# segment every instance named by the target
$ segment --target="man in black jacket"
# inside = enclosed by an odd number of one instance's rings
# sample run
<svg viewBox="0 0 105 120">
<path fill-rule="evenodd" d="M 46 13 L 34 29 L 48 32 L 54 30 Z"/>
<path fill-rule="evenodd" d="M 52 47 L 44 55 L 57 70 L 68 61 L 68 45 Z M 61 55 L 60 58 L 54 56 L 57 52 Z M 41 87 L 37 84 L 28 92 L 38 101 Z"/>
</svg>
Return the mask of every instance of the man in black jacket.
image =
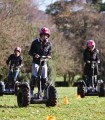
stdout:
<svg viewBox="0 0 105 120">
<path fill-rule="evenodd" d="M 31 47 L 29 51 L 29 55 L 32 56 L 33 60 L 32 63 L 32 67 L 31 80 L 30 82 L 31 94 L 33 94 L 33 92 L 36 82 L 38 83 L 38 92 L 40 88 L 40 84 L 38 80 L 37 82 L 38 75 L 38 71 L 40 62 L 41 56 L 47 56 L 47 58 L 50 58 L 51 56 L 51 44 L 48 39 L 50 36 L 50 30 L 48 28 L 44 27 L 42 28 L 41 28 L 39 36 L 40 34 L 40 38 L 35 39 L 32 43 L 31 46 Z M 41 85 L 43 91 L 44 87 L 44 86 L 47 79 L 47 64 L 48 63 L 44 64 L 42 71 L 41 81 L 42 85 L 42 87 Z"/>
<path fill-rule="evenodd" d="M 88 40 L 86 43 L 86 48 L 83 55 L 83 59 L 85 63 L 84 70 L 84 76 L 86 76 L 87 80 L 87 86 L 91 86 L 93 84 L 91 82 L 93 81 L 91 81 L 92 77 L 93 74 L 99 76 L 99 70 L 98 63 L 100 63 L 99 55 L 99 51 L 97 48 L 96 50 L 95 43 L 93 40 Z M 92 66 L 94 61 L 95 65 L 94 63 L 95 66 Z"/>
</svg>

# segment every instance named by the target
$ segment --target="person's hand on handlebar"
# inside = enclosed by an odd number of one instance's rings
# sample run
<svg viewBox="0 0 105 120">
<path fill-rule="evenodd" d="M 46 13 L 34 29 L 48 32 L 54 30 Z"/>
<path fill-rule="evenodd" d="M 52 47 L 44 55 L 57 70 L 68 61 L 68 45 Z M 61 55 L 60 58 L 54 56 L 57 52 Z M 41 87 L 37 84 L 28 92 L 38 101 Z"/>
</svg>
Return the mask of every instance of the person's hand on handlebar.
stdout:
<svg viewBox="0 0 105 120">
<path fill-rule="evenodd" d="M 47 55 L 48 56 L 43 56 L 39 57 L 42 59 L 40 60 L 47 61 L 52 58 L 51 57 L 51 56 Z"/>
<path fill-rule="evenodd" d="M 87 60 L 87 63 L 98 63 L 99 65 L 100 61 L 101 60 L 95 61 L 91 61 Z"/>
<path fill-rule="evenodd" d="M 99 65 L 100 61 L 100 60 L 98 60 L 97 62 Z"/>
<path fill-rule="evenodd" d="M 33 57 L 37 58 L 41 58 L 41 57 L 45 59 L 48 58 L 46 59 L 51 59 L 51 56 L 50 55 L 44 56 L 40 56 L 39 54 L 35 54 L 35 56 Z"/>
<path fill-rule="evenodd" d="M 35 58 L 40 58 L 40 55 L 39 54 L 35 54 Z"/>
<path fill-rule="evenodd" d="M 91 63 L 91 61 L 87 60 L 87 63 Z"/>
<path fill-rule="evenodd" d="M 16 67 L 20 68 L 24 65 L 22 63 L 21 65 L 20 65 Z"/>
<path fill-rule="evenodd" d="M 51 56 L 48 55 L 47 58 L 50 59 L 51 59 Z"/>
</svg>

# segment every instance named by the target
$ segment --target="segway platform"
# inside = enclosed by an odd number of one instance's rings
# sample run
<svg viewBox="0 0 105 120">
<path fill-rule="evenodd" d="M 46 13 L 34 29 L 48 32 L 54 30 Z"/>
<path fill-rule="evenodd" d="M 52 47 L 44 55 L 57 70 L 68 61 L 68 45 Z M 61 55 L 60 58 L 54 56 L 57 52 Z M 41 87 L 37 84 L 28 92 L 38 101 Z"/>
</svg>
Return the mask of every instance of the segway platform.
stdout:
<svg viewBox="0 0 105 120">
<path fill-rule="evenodd" d="M 15 94 L 15 90 L 13 89 L 4 89 L 6 90 L 2 93 L 5 95 L 11 95 Z"/>
<path fill-rule="evenodd" d="M 89 89 L 91 90 L 86 90 L 88 91 L 84 94 L 87 96 L 98 96 L 98 92 L 94 89 Z"/>
<path fill-rule="evenodd" d="M 13 86 L 6 86 L 3 81 L 0 81 L 0 96 L 7 95 L 14 95 L 15 94 L 16 96 L 17 92 L 19 82 L 18 84 L 18 82 L 14 84 L 14 88 Z"/>
<path fill-rule="evenodd" d="M 45 104 L 43 103 L 47 102 L 47 99 L 41 98 L 31 98 L 30 104 L 39 104 L 37 103 L 41 104 Z"/>
</svg>

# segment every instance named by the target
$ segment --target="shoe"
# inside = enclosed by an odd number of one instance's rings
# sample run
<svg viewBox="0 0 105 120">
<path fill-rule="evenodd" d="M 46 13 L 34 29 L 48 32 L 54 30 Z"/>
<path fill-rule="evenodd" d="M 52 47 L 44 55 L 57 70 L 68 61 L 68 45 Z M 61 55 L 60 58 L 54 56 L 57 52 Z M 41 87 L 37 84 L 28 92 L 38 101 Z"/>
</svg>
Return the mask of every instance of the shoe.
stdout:
<svg viewBox="0 0 105 120">
<path fill-rule="evenodd" d="M 14 84 L 13 85 L 12 83 L 11 88 L 14 89 Z"/>
<path fill-rule="evenodd" d="M 43 99 L 47 99 L 47 96 L 44 96 Z"/>
<path fill-rule="evenodd" d="M 9 85 L 7 83 L 5 86 L 5 89 L 8 89 L 9 87 Z"/>
<path fill-rule="evenodd" d="M 40 99 L 40 97 L 39 93 L 35 93 L 32 97 L 36 99 Z"/>
<path fill-rule="evenodd" d="M 38 93 L 37 94 L 37 99 L 42 99 L 41 95 Z"/>
</svg>

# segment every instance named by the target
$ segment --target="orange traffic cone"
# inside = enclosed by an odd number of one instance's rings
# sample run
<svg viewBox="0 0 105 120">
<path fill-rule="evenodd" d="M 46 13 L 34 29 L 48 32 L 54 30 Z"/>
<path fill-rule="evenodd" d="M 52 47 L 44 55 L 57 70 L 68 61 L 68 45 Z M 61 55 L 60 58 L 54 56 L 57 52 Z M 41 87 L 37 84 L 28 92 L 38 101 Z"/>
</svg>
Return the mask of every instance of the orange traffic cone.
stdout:
<svg viewBox="0 0 105 120">
<path fill-rule="evenodd" d="M 65 103 L 63 104 L 68 104 L 68 100 L 67 96 L 65 96 L 63 102 Z"/>
<path fill-rule="evenodd" d="M 56 117 L 54 116 L 49 115 L 49 117 L 48 115 L 46 120 L 56 120 Z"/>
<path fill-rule="evenodd" d="M 80 99 L 81 97 L 82 96 L 78 95 L 77 94 L 76 99 Z"/>
</svg>

